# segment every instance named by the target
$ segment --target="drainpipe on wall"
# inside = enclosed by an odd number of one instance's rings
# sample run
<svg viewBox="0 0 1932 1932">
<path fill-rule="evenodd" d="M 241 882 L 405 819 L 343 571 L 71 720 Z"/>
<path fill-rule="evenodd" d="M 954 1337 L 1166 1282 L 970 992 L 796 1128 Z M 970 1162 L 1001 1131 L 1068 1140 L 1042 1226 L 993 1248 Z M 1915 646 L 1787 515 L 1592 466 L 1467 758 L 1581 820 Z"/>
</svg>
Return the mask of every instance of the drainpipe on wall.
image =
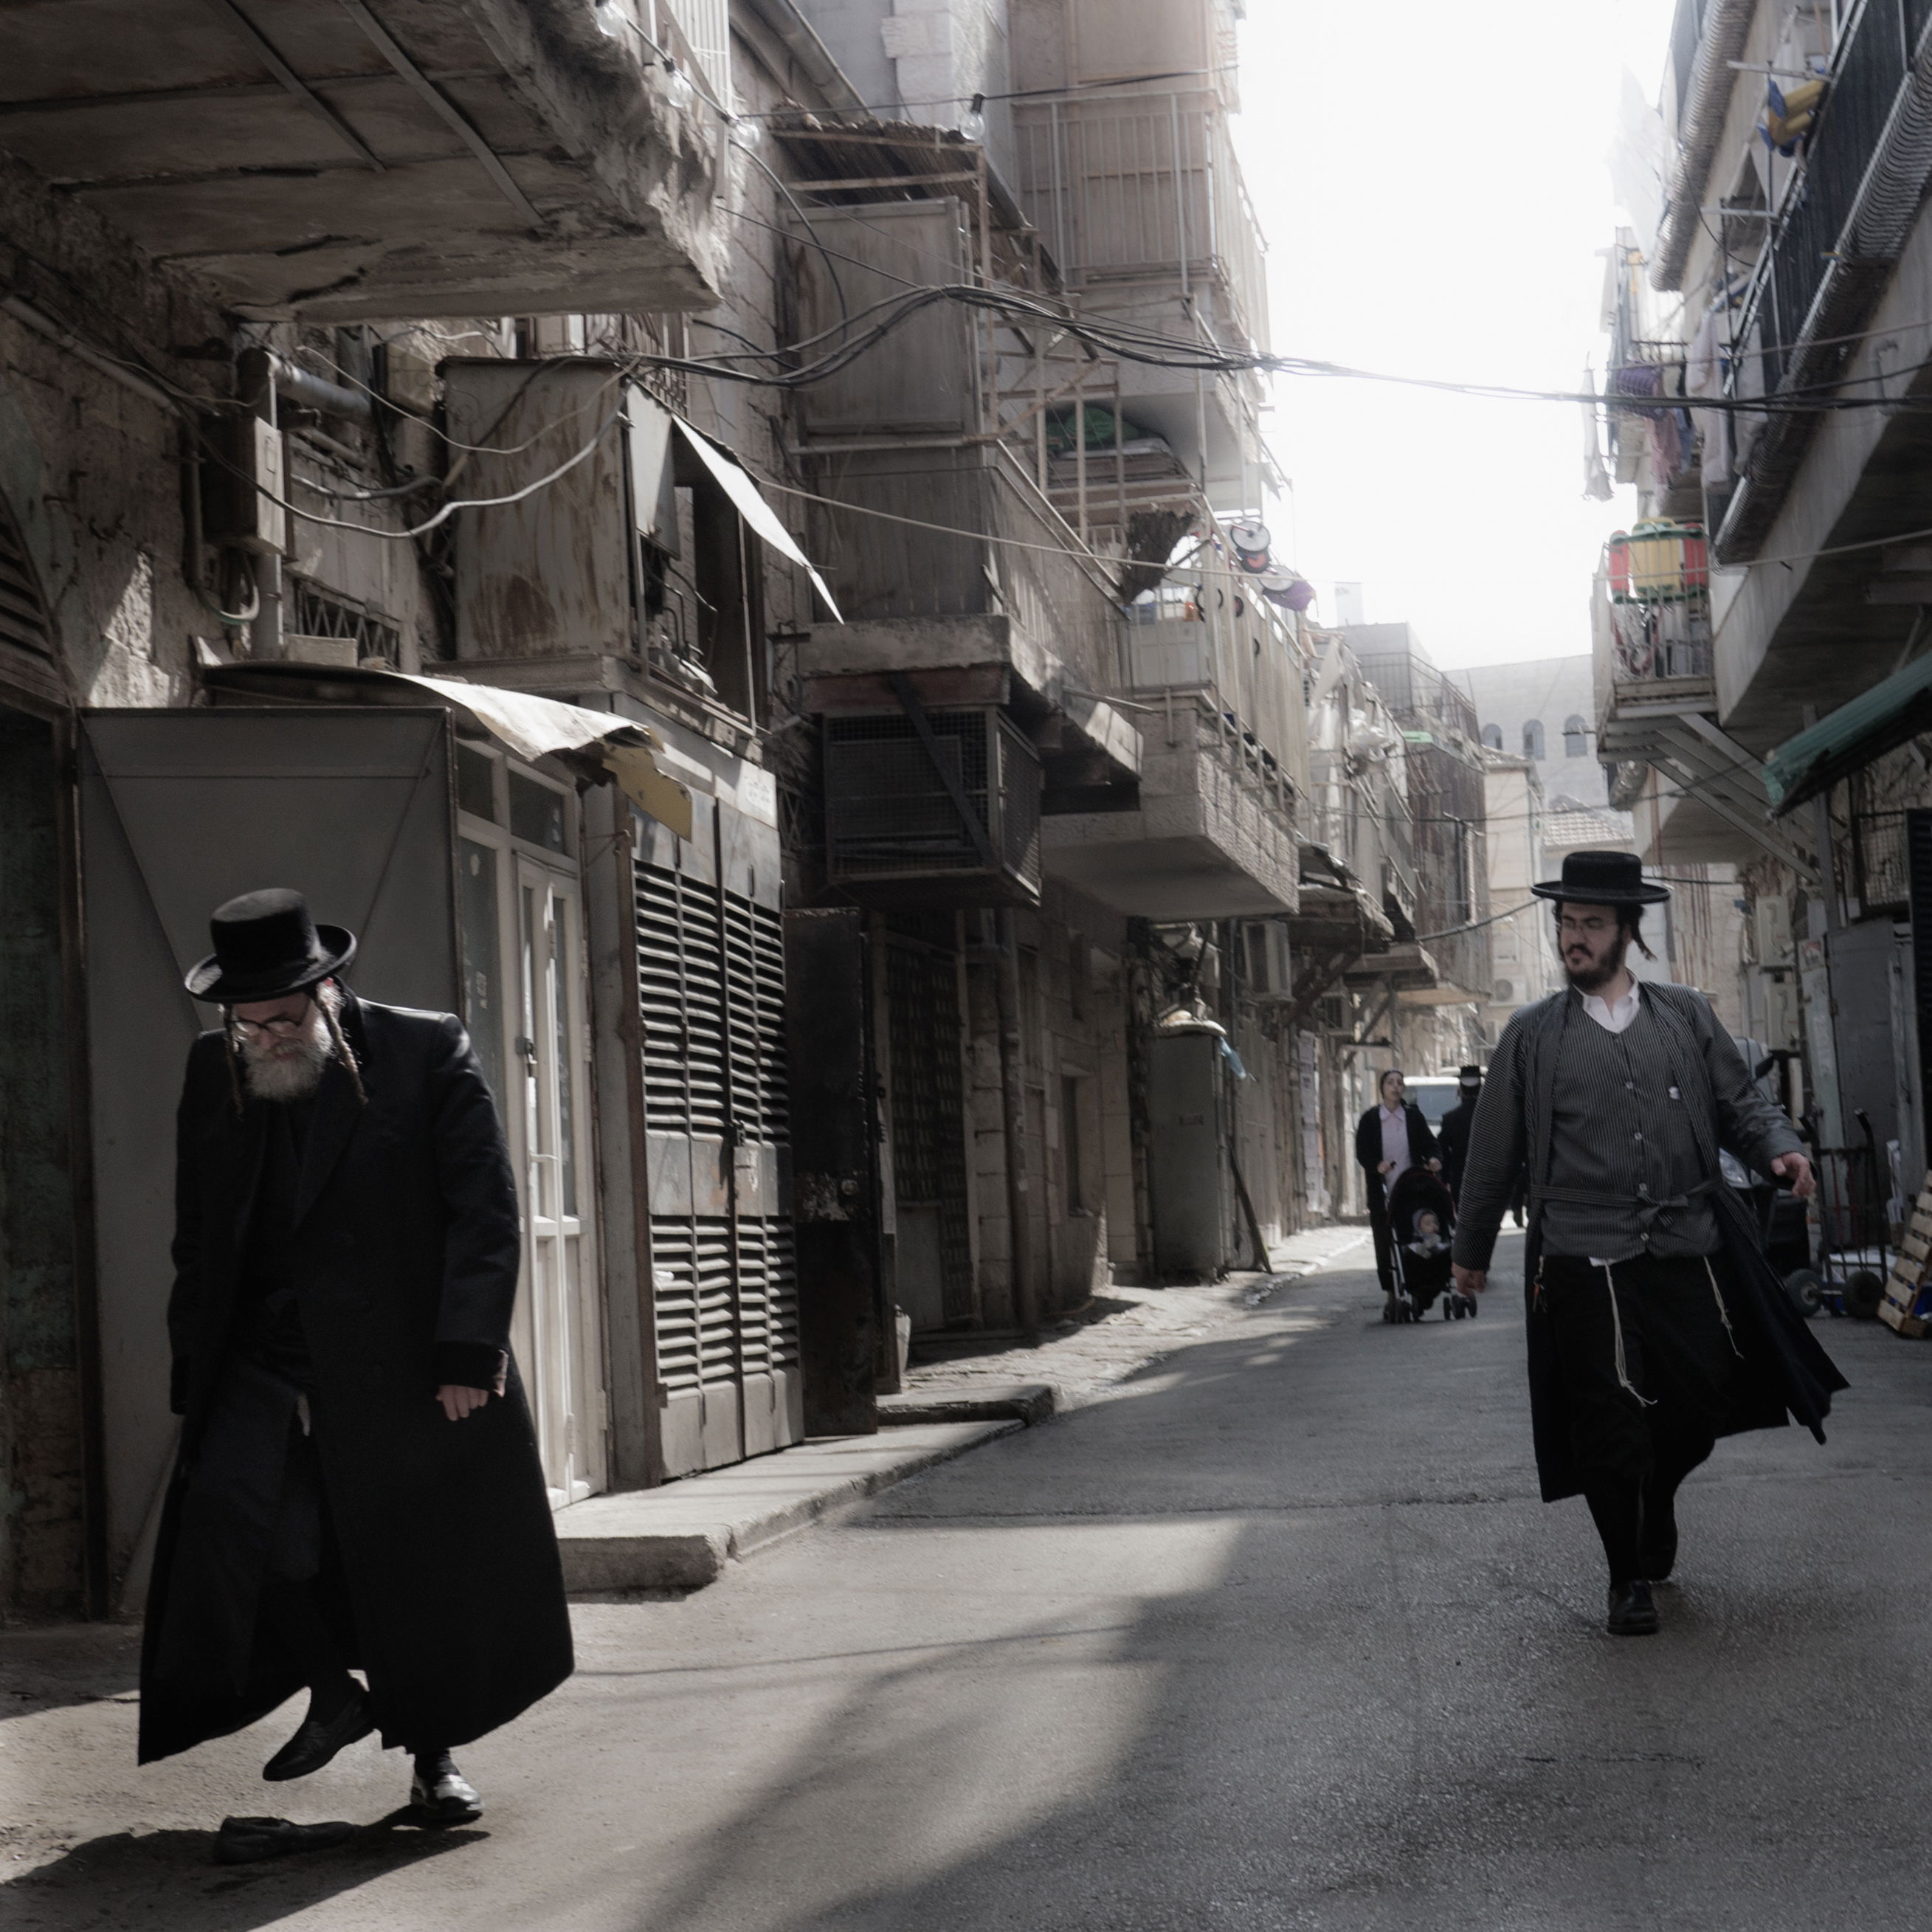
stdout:
<svg viewBox="0 0 1932 1932">
<path fill-rule="evenodd" d="M 995 999 L 999 1028 L 1004 1149 L 1009 1220 L 1012 1305 L 1016 1326 L 1027 1334 L 1036 1333 L 1040 1324 L 1037 1260 L 1027 1164 L 1024 1052 L 1016 925 L 1011 908 L 1002 907 L 995 911 Z"/>
<path fill-rule="evenodd" d="M 259 661 L 280 661 L 283 657 L 282 556 L 278 551 L 256 556 L 254 574 L 259 607 L 250 626 L 250 657 Z M 258 418 L 273 427 L 277 422 L 275 379 L 278 362 L 271 351 L 260 346 L 244 350 L 237 358 L 238 395 Z"/>
</svg>

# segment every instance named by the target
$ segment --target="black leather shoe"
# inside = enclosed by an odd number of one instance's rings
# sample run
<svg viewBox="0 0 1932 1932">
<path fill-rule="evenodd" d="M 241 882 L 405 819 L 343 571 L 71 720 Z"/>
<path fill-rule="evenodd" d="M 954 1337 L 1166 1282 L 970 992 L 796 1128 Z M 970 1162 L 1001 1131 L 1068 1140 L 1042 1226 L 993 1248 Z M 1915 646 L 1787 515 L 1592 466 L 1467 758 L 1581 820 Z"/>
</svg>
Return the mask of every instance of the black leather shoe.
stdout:
<svg viewBox="0 0 1932 1932">
<path fill-rule="evenodd" d="M 1610 1634 L 1632 1636 L 1656 1634 L 1659 1628 L 1659 1618 L 1648 1581 L 1640 1580 L 1610 1586 L 1606 1628 Z"/>
<path fill-rule="evenodd" d="M 447 1753 L 433 1766 L 419 1764 L 412 1777 L 411 1803 L 418 1822 L 440 1828 L 472 1822 L 483 1815 L 484 1806 L 478 1793 L 458 1772 Z"/>
<path fill-rule="evenodd" d="M 328 1763 L 341 1750 L 370 1733 L 376 1725 L 368 1696 L 358 1690 L 331 1720 L 320 1720 L 312 1715 L 304 1720 L 292 1737 L 266 1765 L 262 1775 L 269 1781 L 284 1781 L 308 1775 Z"/>
<path fill-rule="evenodd" d="M 225 1818 L 213 1844 L 213 1862 L 224 1865 L 241 1864 L 328 1848 L 344 1843 L 356 1834 L 358 1827 L 344 1820 L 302 1826 L 279 1818 L 247 1816 Z"/>
<path fill-rule="evenodd" d="M 1672 1507 L 1666 1503 L 1662 1510 L 1660 1520 L 1654 1522 L 1648 1520 L 1650 1514 L 1647 1510 L 1645 1530 L 1638 1555 L 1645 1577 L 1653 1584 L 1668 1580 L 1673 1570 L 1678 1549 L 1678 1532 Z"/>
</svg>

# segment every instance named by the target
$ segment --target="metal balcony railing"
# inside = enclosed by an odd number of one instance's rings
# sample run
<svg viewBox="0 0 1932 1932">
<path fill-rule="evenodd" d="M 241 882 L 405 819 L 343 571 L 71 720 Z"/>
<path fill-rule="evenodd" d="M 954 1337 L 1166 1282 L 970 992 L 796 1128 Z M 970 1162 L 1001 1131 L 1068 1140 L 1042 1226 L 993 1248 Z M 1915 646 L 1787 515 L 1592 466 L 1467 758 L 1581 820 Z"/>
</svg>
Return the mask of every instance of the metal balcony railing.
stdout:
<svg viewBox="0 0 1932 1932">
<path fill-rule="evenodd" d="M 1784 378 L 1788 356 L 1832 266 L 1847 220 L 1910 71 L 1911 56 L 1932 17 L 1932 0 L 1865 0 L 1835 51 L 1828 92 L 1802 170 L 1792 177 L 1777 212 L 1771 240 L 1757 262 L 1733 339 L 1762 346 L 1762 357 L 1736 358 L 1730 386 L 1732 394 L 1760 392 L 1754 359 L 1761 364 L 1761 392 L 1774 392 Z"/>
<path fill-rule="evenodd" d="M 1016 115 L 1019 197 L 1070 285 L 1170 276 L 1184 294 L 1201 284 L 1214 284 L 1230 297 L 1238 325 L 1250 346 L 1265 347 L 1268 334 L 1265 245 L 1237 161 L 1223 104 L 1212 92 L 1122 94 L 1022 109 Z"/>
</svg>

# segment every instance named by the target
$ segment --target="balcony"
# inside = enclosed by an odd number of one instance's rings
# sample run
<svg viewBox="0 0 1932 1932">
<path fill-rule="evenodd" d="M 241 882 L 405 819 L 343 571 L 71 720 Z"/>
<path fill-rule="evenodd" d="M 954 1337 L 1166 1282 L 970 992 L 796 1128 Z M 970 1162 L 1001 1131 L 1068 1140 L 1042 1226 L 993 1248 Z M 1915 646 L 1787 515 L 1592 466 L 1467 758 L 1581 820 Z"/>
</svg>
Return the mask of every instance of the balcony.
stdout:
<svg viewBox="0 0 1932 1932">
<path fill-rule="evenodd" d="M 1154 598 L 1130 608 L 1118 690 L 1139 728 L 1143 752 L 1138 800 L 1132 809 L 1051 816 L 1044 824 L 1046 868 L 1120 910 L 1158 920 L 1198 920 L 1281 914 L 1296 908 L 1300 886 L 1294 813 L 1308 787 L 1300 650 L 1294 635 L 1264 602 L 1166 586 Z"/>
<path fill-rule="evenodd" d="M 1130 308 L 1136 323 L 1178 335 L 1210 338 L 1225 346 L 1265 349 L 1269 340 L 1265 245 L 1234 152 L 1224 103 L 1211 92 L 1131 92 L 1022 107 L 1016 115 L 1018 199 L 1070 287 L 1078 289 L 1088 312 Z M 1179 459 L 1184 473 L 1205 480 L 1210 491 L 1240 490 L 1260 389 L 1253 376 L 1210 378 L 1198 388 L 1193 375 L 1132 364 L 1121 370 L 1119 406 L 1141 430 L 1162 440 Z"/>
<path fill-rule="evenodd" d="M 460 9 L 422 0 L 321 7 L 266 0 L 244 11 L 223 0 L 65 0 L 65 4 L 0 9 L 0 143 L 68 197 L 97 212 L 155 258 L 193 270 L 244 316 L 338 322 L 393 317 L 694 308 L 718 300 L 724 246 L 715 207 L 722 124 L 678 69 L 705 71 L 663 7 L 632 0 L 594 10 L 586 0 L 481 0 Z"/>
</svg>

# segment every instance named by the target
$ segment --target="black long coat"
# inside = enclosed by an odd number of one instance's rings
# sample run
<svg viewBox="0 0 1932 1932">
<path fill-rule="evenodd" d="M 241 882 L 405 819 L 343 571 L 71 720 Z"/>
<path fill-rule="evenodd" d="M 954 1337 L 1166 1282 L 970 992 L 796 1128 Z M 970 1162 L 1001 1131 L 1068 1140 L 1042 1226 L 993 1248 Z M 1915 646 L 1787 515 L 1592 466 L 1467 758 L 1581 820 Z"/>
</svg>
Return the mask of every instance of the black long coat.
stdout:
<svg viewBox="0 0 1932 1932">
<path fill-rule="evenodd" d="M 573 1652 L 556 1538 L 530 1414 L 507 1347 L 520 1256 L 518 1204 L 500 1118 L 466 1033 L 456 1018 L 350 998 L 340 1016 L 368 1095 L 362 1103 L 345 1070 L 332 1062 L 318 1090 L 296 1199 L 296 1300 L 314 1375 L 308 1406 L 334 1543 L 325 1574 L 342 1635 L 364 1670 L 385 1744 L 456 1746 L 505 1724 L 570 1675 Z M 249 1098 L 238 1118 L 221 1034 L 204 1034 L 191 1048 L 178 1122 L 176 1277 L 168 1314 L 175 1408 L 184 1416 L 182 1448 L 160 1526 L 144 1634 L 140 1758 L 148 1762 L 254 1722 L 300 1688 L 292 1666 L 253 1634 L 293 1409 L 293 1393 L 228 1354 L 246 1232 L 264 1156 L 267 1106 Z M 441 1382 L 488 1387 L 501 1354 L 508 1362 L 507 1394 L 453 1424 L 434 1399 Z"/>
</svg>

